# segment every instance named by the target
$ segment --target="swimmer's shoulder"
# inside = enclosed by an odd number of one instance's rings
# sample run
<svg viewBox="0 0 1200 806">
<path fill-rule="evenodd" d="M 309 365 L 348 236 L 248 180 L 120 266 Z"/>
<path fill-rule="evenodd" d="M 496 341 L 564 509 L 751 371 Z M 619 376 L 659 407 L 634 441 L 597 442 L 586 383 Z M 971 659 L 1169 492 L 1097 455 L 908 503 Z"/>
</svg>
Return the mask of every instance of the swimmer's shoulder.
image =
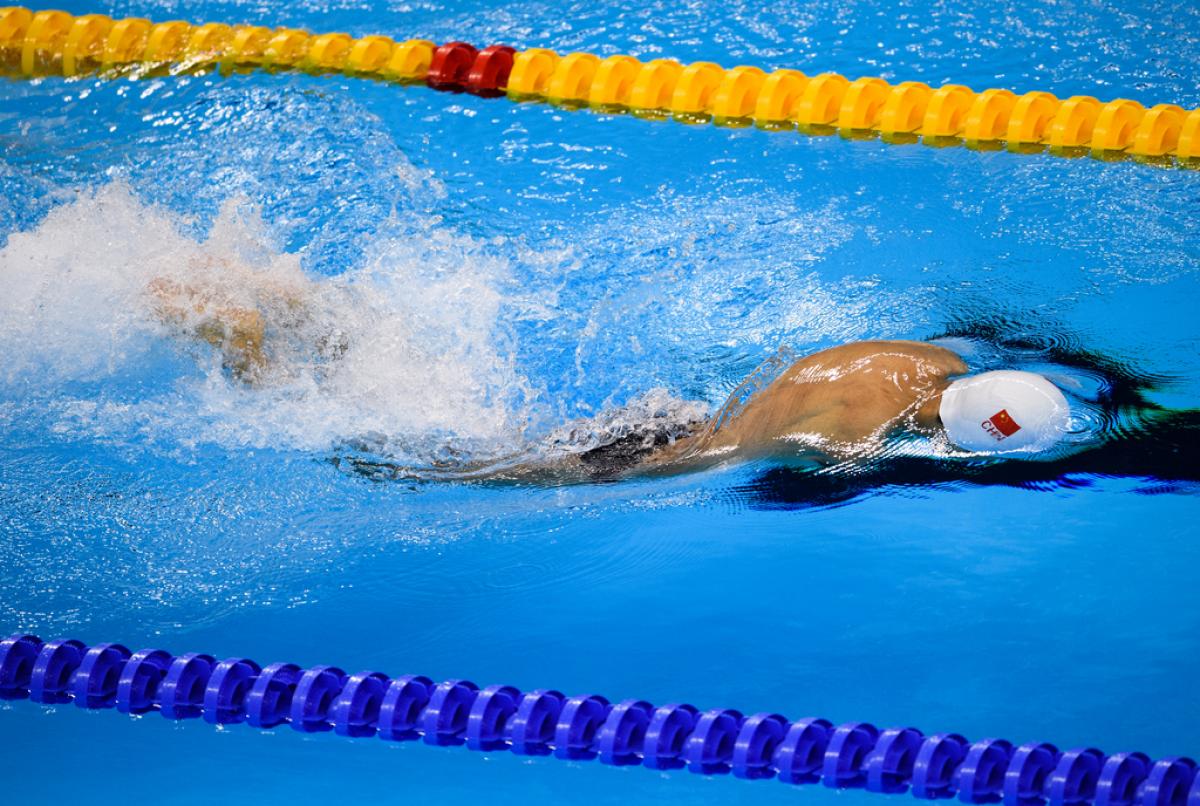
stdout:
<svg viewBox="0 0 1200 806">
<path fill-rule="evenodd" d="M 815 353 L 796 363 L 800 365 L 809 363 L 832 364 L 875 358 L 917 362 L 931 367 L 940 374 L 953 375 L 966 373 L 969 369 L 961 356 L 946 347 L 925 342 L 910 340 L 865 340 L 841 345 Z"/>
<path fill-rule="evenodd" d="M 944 346 L 925 342 L 901 340 L 894 342 L 912 351 L 913 355 L 922 359 L 932 362 L 947 374 L 954 375 L 966 373 L 970 370 L 962 357 L 957 353 Z"/>
</svg>

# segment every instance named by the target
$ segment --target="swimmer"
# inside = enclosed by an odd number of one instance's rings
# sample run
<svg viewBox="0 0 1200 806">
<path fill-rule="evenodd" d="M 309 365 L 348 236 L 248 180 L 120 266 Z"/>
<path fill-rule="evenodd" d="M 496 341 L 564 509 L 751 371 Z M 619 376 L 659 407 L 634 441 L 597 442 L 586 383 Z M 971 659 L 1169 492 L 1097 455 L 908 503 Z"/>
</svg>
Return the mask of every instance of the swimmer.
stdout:
<svg viewBox="0 0 1200 806">
<path fill-rule="evenodd" d="M 827 349 L 796 360 L 785 350 L 769 361 L 739 386 L 716 415 L 682 435 L 637 435 L 582 454 L 580 460 L 603 474 L 620 472 L 622 465 L 635 464 L 643 468 L 682 469 L 698 465 L 710 465 L 732 455 L 746 458 L 798 456 L 834 462 L 868 454 L 900 431 L 944 438 L 960 450 L 997 455 L 1033 455 L 1051 448 L 1068 432 L 1070 408 L 1064 395 L 1053 383 L 1036 373 L 1002 370 L 971 375 L 962 358 L 947 348 L 917 341 L 862 341 Z"/>
<path fill-rule="evenodd" d="M 1003 370 L 972 374 L 960 356 L 943 346 L 915 341 L 863 341 L 835 347 L 798 358 L 785 349 L 759 368 L 733 392 L 717 414 L 706 420 L 629 433 L 608 444 L 580 451 L 560 451 L 557 459 L 537 467 L 528 464 L 480 474 L 517 478 L 580 471 L 587 477 L 613 477 L 632 472 L 676 472 L 719 463 L 729 458 L 802 457 L 820 461 L 839 461 L 873 453 L 891 436 L 904 432 L 944 438 L 955 447 L 973 453 L 1028 456 L 1048 450 L 1068 432 L 1070 408 L 1062 392 L 1047 379 L 1031 372 Z M 303 288 L 265 286 L 257 291 L 258 303 L 238 304 L 214 288 L 156 280 L 149 286 L 160 319 L 219 349 L 232 372 L 250 384 L 260 381 L 269 361 L 264 349 L 265 313 L 274 310 L 303 310 Z"/>
</svg>

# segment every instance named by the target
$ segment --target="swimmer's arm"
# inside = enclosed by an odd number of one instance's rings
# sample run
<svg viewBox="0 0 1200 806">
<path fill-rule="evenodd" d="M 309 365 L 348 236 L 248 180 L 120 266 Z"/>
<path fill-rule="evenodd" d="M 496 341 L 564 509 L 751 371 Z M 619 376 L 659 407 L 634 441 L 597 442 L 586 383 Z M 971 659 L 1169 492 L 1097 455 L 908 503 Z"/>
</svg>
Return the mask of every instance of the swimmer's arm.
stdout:
<svg viewBox="0 0 1200 806">
<path fill-rule="evenodd" d="M 240 378 L 251 381 L 267 366 L 267 359 L 263 348 L 265 324 L 261 313 L 256 309 L 220 303 L 215 294 L 194 286 L 182 285 L 160 277 L 150 282 L 148 289 L 153 299 L 155 312 L 164 323 L 178 326 L 190 335 L 220 350 L 228 366 Z"/>
</svg>

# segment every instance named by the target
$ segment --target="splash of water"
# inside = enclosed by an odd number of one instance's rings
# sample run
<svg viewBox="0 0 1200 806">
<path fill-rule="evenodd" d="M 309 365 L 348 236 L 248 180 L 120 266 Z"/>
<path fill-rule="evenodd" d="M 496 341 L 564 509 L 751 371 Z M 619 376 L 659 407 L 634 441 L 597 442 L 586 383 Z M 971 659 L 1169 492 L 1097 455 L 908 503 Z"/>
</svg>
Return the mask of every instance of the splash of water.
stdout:
<svg viewBox="0 0 1200 806">
<path fill-rule="evenodd" d="M 0 254 L 0 281 L 7 290 L 0 302 L 0 347 L 6 356 L 0 380 L 32 408 L 43 405 L 55 431 L 129 440 L 140 434 L 166 438 L 185 448 L 208 442 L 228 447 L 288 447 L 318 451 L 352 435 L 379 430 L 420 452 L 435 435 L 481 446 L 511 442 L 519 432 L 531 398 L 528 383 L 513 364 L 510 341 L 500 316 L 511 267 L 478 243 L 422 220 L 392 220 L 358 267 L 335 278 L 312 279 L 302 271 L 298 255 L 278 251 L 254 209 L 242 200 L 227 201 L 204 239 L 184 235 L 177 216 L 138 201 L 126 186 L 116 182 L 55 209 L 34 230 L 13 234 Z M 257 306 L 266 322 L 263 347 L 271 365 L 258 384 L 247 385 L 223 369 L 219 351 L 185 335 L 196 324 L 164 318 L 155 287 L 190 287 L 229 306 Z M 137 384 L 113 382 L 131 376 Z"/>
</svg>

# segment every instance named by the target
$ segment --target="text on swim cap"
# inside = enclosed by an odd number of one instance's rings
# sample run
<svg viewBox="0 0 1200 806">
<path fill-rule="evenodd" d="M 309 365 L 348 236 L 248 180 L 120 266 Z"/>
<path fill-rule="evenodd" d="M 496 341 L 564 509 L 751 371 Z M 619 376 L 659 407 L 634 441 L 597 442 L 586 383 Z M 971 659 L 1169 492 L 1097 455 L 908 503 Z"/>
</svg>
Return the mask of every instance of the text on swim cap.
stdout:
<svg viewBox="0 0 1200 806">
<path fill-rule="evenodd" d="M 1008 413 L 1005 408 L 980 423 L 982 428 L 997 441 L 1001 441 L 1019 431 L 1021 427 Z"/>
</svg>

